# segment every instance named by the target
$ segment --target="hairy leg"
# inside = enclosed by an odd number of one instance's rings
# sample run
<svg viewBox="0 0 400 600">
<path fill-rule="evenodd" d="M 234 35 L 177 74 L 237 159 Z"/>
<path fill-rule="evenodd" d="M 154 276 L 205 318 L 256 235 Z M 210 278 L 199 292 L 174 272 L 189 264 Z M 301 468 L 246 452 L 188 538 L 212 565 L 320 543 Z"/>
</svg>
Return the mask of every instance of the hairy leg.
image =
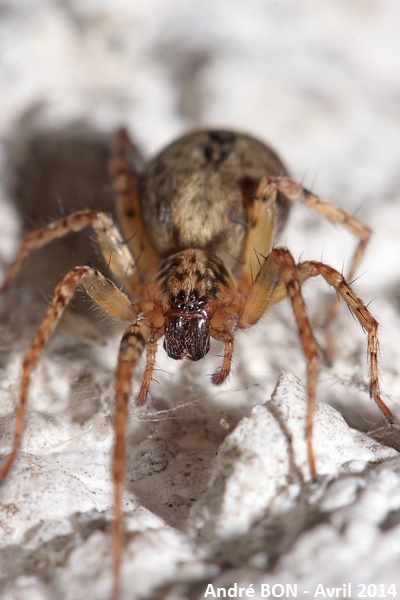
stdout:
<svg viewBox="0 0 400 600">
<path fill-rule="evenodd" d="M 274 248 L 267 257 L 262 265 L 254 283 L 250 288 L 239 318 L 239 327 L 244 328 L 255 324 L 269 308 L 286 297 L 290 299 L 295 317 L 301 342 L 307 363 L 307 384 L 308 402 L 306 426 L 306 437 L 311 475 L 316 476 L 315 460 L 312 444 L 312 433 L 318 357 L 317 347 L 307 314 L 301 291 L 301 285 L 310 278 L 320 275 L 334 288 L 339 297 L 343 299 L 362 327 L 367 332 L 367 336 L 370 370 L 369 375 L 371 396 L 390 424 L 394 423 L 394 416 L 380 397 L 378 365 L 378 339 L 377 334 L 378 324 L 365 305 L 352 289 L 340 273 L 328 265 L 315 261 L 308 261 L 296 265 L 291 253 L 286 248 Z"/>
<path fill-rule="evenodd" d="M 7 288 L 16 277 L 28 255 L 33 251 L 43 247 L 55 240 L 63 237 L 73 232 L 79 232 L 89 226 L 93 229 L 97 238 L 101 251 L 110 271 L 114 274 L 116 280 L 124 284 L 128 291 L 133 292 L 131 283 L 134 266 L 131 255 L 111 217 L 107 214 L 95 211 L 78 211 L 51 223 L 26 235 L 21 245 L 15 260 L 9 268 L 4 281 L 1 287 L 0 292 Z"/>
<path fill-rule="evenodd" d="M 116 401 L 115 408 L 115 440 L 113 460 L 114 510 L 114 516 L 112 533 L 113 537 L 113 598 L 118 599 L 120 590 L 120 574 L 122 562 L 123 542 L 123 519 L 122 502 L 123 486 L 126 467 L 126 433 L 128 417 L 128 404 L 132 394 L 132 378 L 133 372 L 145 348 L 153 337 L 152 332 L 151 320 L 143 319 L 131 325 L 125 330 L 120 346 L 115 383 Z M 154 353 L 155 358 L 155 346 L 151 344 L 151 363 Z M 151 382 L 151 373 L 149 372 L 150 380 Z"/>
<path fill-rule="evenodd" d="M 143 221 L 138 189 L 138 177 L 131 163 L 130 157 L 135 151 L 125 129 L 120 129 L 116 134 L 114 139 L 112 157 L 110 161 L 109 168 L 114 190 L 117 216 L 126 240 L 137 267 L 134 276 L 133 283 L 138 283 L 157 269 L 161 259 L 155 251 L 148 235 Z"/>
<path fill-rule="evenodd" d="M 339 224 L 345 228 L 359 240 L 352 258 L 350 264 L 346 277 L 348 281 L 352 281 L 361 261 L 372 232 L 370 228 L 354 217 L 335 205 L 314 194 L 305 188 L 299 183 L 286 177 L 276 177 L 272 176 L 261 180 L 258 189 L 256 193 L 256 197 L 267 198 L 274 197 L 278 192 L 291 202 L 299 202 L 308 206 L 311 210 L 335 223 Z M 330 362 L 333 356 L 333 343 L 331 333 L 332 324 L 339 308 L 339 301 L 335 298 L 332 303 L 327 316 L 325 329 L 326 341 L 326 356 Z"/>
<path fill-rule="evenodd" d="M 369 387 L 370 396 L 375 402 L 387 420 L 389 424 L 394 425 L 394 416 L 381 398 L 379 381 L 378 360 L 378 352 L 379 348 L 378 337 L 378 323 L 364 303 L 357 295 L 340 272 L 323 263 L 315 261 L 305 261 L 299 265 L 299 270 L 300 278 L 304 280 L 320 275 L 324 278 L 327 283 L 334 288 L 337 293 L 338 297 L 344 300 L 351 312 L 359 322 L 362 328 L 367 334 L 367 339 L 369 362 L 369 378 L 370 382 Z"/>
<path fill-rule="evenodd" d="M 371 235 L 371 229 L 354 217 L 335 205 L 314 194 L 305 188 L 299 183 L 286 177 L 275 177 L 271 176 L 261 180 L 256 195 L 261 197 L 265 196 L 268 197 L 277 192 L 281 193 L 286 199 L 292 202 L 299 202 L 308 206 L 311 210 L 335 223 L 338 223 L 359 239 L 356 249 L 352 258 L 347 276 L 348 281 L 352 279 L 359 265 Z"/>
<path fill-rule="evenodd" d="M 125 321 L 131 321 L 135 316 L 135 308 L 126 296 L 113 284 L 100 273 L 91 267 L 83 266 L 74 269 L 65 275 L 61 282 L 57 285 L 53 298 L 30 346 L 23 361 L 19 401 L 17 407 L 15 428 L 12 449 L 0 471 L 0 480 L 5 478 L 14 460 L 21 441 L 24 422 L 26 403 L 29 391 L 31 375 L 61 318 L 72 298 L 78 286 L 82 286 L 106 313 Z"/>
</svg>

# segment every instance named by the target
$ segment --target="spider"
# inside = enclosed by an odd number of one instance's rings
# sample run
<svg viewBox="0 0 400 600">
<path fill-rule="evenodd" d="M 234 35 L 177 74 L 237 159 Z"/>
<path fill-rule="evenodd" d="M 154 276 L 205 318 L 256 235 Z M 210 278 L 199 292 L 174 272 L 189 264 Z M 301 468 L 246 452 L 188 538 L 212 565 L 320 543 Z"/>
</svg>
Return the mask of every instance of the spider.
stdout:
<svg viewBox="0 0 400 600">
<path fill-rule="evenodd" d="M 135 170 L 134 149 L 125 130 L 120 129 L 115 136 L 110 167 L 120 231 L 107 213 L 85 210 L 76 212 L 27 235 L 3 282 L 2 291 L 11 284 L 28 254 L 58 238 L 91 226 L 112 277 L 122 288 L 91 266 L 78 266 L 66 274 L 57 286 L 52 300 L 23 361 L 21 384 L 12 449 L 0 472 L 0 480 L 5 478 L 16 456 L 21 440 L 26 405 L 32 372 L 77 288 L 82 288 L 104 312 L 127 323 L 120 345 L 115 378 L 115 441 L 113 457 L 114 514 L 112 535 L 113 573 L 113 599 L 119 596 L 123 541 L 122 495 L 125 470 L 127 411 L 132 392 L 132 375 L 142 353 L 146 351 L 145 368 L 135 403 L 142 406 L 146 401 L 155 364 L 158 340 L 163 337 L 165 350 L 172 359 L 200 360 L 208 353 L 211 337 L 222 342 L 224 347 L 222 363 L 212 376 L 213 384 L 222 384 L 230 374 L 236 330 L 250 328 L 272 307 L 285 298 L 290 299 L 306 361 L 308 403 L 305 435 L 311 477 L 316 476 L 312 434 L 318 359 L 317 349 L 300 287 L 310 278 L 321 276 L 345 302 L 366 333 L 368 342 L 370 394 L 389 423 L 394 424 L 393 415 L 380 396 L 377 357 L 378 353 L 377 322 L 340 272 L 321 262 L 308 260 L 297 264 L 287 247 L 274 247 L 275 236 L 282 230 L 293 202 L 301 202 L 317 213 L 343 226 L 359 239 L 347 278 L 355 273 L 372 231 L 354 217 L 312 193 L 290 178 L 280 158 L 267 146 L 249 135 L 222 130 L 201 130 L 182 137 L 162 151 L 139 173 Z M 330 322 L 338 308 L 335 302 L 329 314 Z"/>
</svg>

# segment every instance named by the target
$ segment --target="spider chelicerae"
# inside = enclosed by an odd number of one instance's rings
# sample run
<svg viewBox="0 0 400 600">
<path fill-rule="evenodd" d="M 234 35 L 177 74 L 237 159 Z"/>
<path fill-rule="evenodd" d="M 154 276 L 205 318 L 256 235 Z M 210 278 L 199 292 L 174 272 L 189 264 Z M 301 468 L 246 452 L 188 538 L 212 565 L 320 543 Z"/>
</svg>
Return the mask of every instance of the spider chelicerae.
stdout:
<svg viewBox="0 0 400 600">
<path fill-rule="evenodd" d="M 136 401 L 140 406 L 146 402 L 155 364 L 158 340 L 164 336 L 164 349 L 171 358 L 197 361 L 207 354 L 211 337 L 222 342 L 224 349 L 222 363 L 212 376 L 213 384 L 222 384 L 230 374 L 236 330 L 250 328 L 272 307 L 285 298 L 290 299 L 306 359 L 308 404 L 305 432 L 310 473 L 316 475 L 312 433 L 318 360 L 317 348 L 300 287 L 310 278 L 321 276 L 347 305 L 367 334 L 369 362 L 370 394 L 390 424 L 394 421 L 392 413 L 382 400 L 379 392 L 377 322 L 340 272 L 321 262 L 307 260 L 297 264 L 287 247 L 274 247 L 275 238 L 285 224 L 292 202 L 301 202 L 317 213 L 343 226 L 359 239 L 347 279 L 352 279 L 372 232 L 357 219 L 312 193 L 290 178 L 281 160 L 271 149 L 251 136 L 222 130 L 207 130 L 191 133 L 175 141 L 149 162 L 142 172 L 136 172 L 133 159 L 133 147 L 125 130 L 119 130 L 115 137 L 110 167 L 120 231 L 107 213 L 87 210 L 75 212 L 26 236 L 2 286 L 3 290 L 11 284 L 30 252 L 70 233 L 91 227 L 115 283 L 91 266 L 78 266 L 67 273 L 56 287 L 53 298 L 23 362 L 21 384 L 12 450 L 0 470 L 0 480 L 5 478 L 16 456 L 22 438 L 25 410 L 32 372 L 77 288 L 81 287 L 104 312 L 127 323 L 120 345 L 115 378 L 115 442 L 113 459 L 114 509 L 113 532 L 113 597 L 118 598 L 123 541 L 122 498 L 125 464 L 128 404 L 132 395 L 132 374 L 142 354 L 146 351 L 146 363 Z M 328 315 L 330 324 L 337 309 L 335 302 Z"/>
</svg>

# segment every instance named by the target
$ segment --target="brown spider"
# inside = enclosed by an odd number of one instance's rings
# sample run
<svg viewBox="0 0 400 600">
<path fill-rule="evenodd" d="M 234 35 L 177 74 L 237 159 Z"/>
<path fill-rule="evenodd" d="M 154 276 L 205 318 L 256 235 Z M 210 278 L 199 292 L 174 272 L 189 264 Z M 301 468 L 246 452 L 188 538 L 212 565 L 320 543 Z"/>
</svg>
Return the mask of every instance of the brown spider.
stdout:
<svg viewBox="0 0 400 600">
<path fill-rule="evenodd" d="M 126 293 L 119 290 L 112 281 L 90 266 L 78 266 L 66 274 L 56 288 L 53 299 L 23 361 L 21 387 L 12 449 L 0 472 L 0 480 L 6 476 L 15 458 L 22 437 L 25 409 L 32 372 L 78 285 L 108 314 L 128 323 L 120 345 L 115 381 L 115 443 L 113 461 L 114 506 L 113 537 L 113 598 L 119 595 L 123 540 L 122 496 L 125 467 L 127 408 L 132 394 L 132 375 L 142 353 L 146 348 L 146 365 L 136 401 L 140 406 L 146 402 L 156 358 L 157 342 L 164 335 L 164 350 L 174 359 L 200 360 L 208 353 L 210 336 L 224 343 L 223 363 L 211 378 L 214 384 L 222 384 L 230 373 L 236 330 L 251 327 L 274 305 L 288 296 L 291 302 L 307 364 L 308 405 L 305 434 L 311 475 L 316 475 L 312 436 L 318 356 L 317 347 L 306 312 L 300 286 L 308 279 L 321 275 L 345 302 L 367 334 L 370 369 L 370 394 L 390 424 L 394 417 L 380 397 L 377 358 L 378 349 L 377 322 L 340 273 L 322 262 L 306 261 L 296 264 L 288 248 L 273 246 L 275 238 L 285 223 L 292 202 L 301 202 L 328 219 L 341 224 L 359 239 L 349 273 L 353 277 L 371 233 L 370 229 L 337 207 L 316 196 L 288 177 L 284 165 L 271 149 L 250 136 L 219 130 L 196 132 L 178 139 L 155 157 L 139 175 L 132 165 L 133 148 L 125 131 L 121 130 L 116 135 L 110 168 L 116 199 L 116 208 L 123 235 L 106 213 L 92 211 L 76 212 L 27 235 L 14 262 L 7 273 L 2 289 L 9 287 L 29 252 L 71 232 L 92 226 L 103 255 L 115 280 L 122 284 Z M 334 303 L 330 312 L 330 321 L 338 308 Z"/>
</svg>

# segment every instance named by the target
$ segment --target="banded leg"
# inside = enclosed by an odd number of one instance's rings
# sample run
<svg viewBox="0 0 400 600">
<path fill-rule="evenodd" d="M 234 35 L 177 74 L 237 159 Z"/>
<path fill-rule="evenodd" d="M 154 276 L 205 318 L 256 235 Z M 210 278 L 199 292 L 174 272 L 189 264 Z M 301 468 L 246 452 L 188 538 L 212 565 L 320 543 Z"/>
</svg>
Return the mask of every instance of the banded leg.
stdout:
<svg viewBox="0 0 400 600">
<path fill-rule="evenodd" d="M 300 202 L 308 206 L 310 209 L 333 222 L 341 225 L 351 233 L 357 237 L 359 241 L 354 252 L 346 277 L 348 281 L 352 281 L 359 266 L 372 232 L 370 228 L 354 217 L 320 197 L 315 195 L 300 184 L 286 177 L 271 177 L 264 178 L 260 183 L 255 197 L 269 197 L 277 192 L 281 193 L 286 199 L 292 202 Z M 327 346 L 326 353 L 329 360 L 331 360 L 333 355 L 333 343 L 330 331 L 332 323 L 339 308 L 339 300 L 335 298 L 331 306 L 326 319 L 325 331 Z"/>
<path fill-rule="evenodd" d="M 300 287 L 304 279 L 298 272 L 296 264 L 290 252 L 284 248 L 275 248 L 269 254 L 262 265 L 260 270 L 244 304 L 239 320 L 239 327 L 246 328 L 256 323 L 267 310 L 287 296 L 291 302 L 298 329 L 301 342 L 307 365 L 307 394 L 308 398 L 305 435 L 306 439 L 308 459 L 311 476 L 316 477 L 315 461 L 312 440 L 313 418 L 315 406 L 318 359 L 317 346 L 306 311 L 305 304 Z"/>
<path fill-rule="evenodd" d="M 352 258 L 347 276 L 348 281 L 353 278 L 357 270 L 372 232 L 370 228 L 354 217 L 335 205 L 314 194 L 305 188 L 299 183 L 286 177 L 275 177 L 271 176 L 261 180 L 256 193 L 256 197 L 268 197 L 279 192 L 288 200 L 292 202 L 299 202 L 304 204 L 317 213 L 333 222 L 341 225 L 359 239 L 356 249 Z"/>
<path fill-rule="evenodd" d="M 123 284 L 132 293 L 132 276 L 135 266 L 132 262 L 132 257 L 119 231 L 110 216 L 105 213 L 94 211 L 77 211 L 44 227 L 27 234 L 22 243 L 18 253 L 13 263 L 9 268 L 4 281 L 0 288 L 0 292 L 9 286 L 16 277 L 28 255 L 33 251 L 43 247 L 55 240 L 63 237 L 73 232 L 79 232 L 89 226 L 93 228 L 101 251 L 110 271 L 114 274 L 116 280 Z"/>
<path fill-rule="evenodd" d="M 154 249 L 146 230 L 142 217 L 141 207 L 138 192 L 138 179 L 132 164 L 131 156 L 137 154 L 131 143 L 127 133 L 124 129 L 120 129 L 115 136 L 112 155 L 109 166 L 114 191 L 117 216 L 133 257 L 138 268 L 135 273 L 135 283 L 140 283 L 139 276 L 151 273 L 157 269 L 161 259 Z"/>
<path fill-rule="evenodd" d="M 136 314 L 135 308 L 124 294 L 115 287 L 113 283 L 91 267 L 83 266 L 68 272 L 57 286 L 52 300 L 30 347 L 23 361 L 20 394 L 17 409 L 13 443 L 11 452 L 0 470 L 0 481 L 5 478 L 16 456 L 21 440 L 23 430 L 26 404 L 29 391 L 31 376 L 38 362 L 43 351 L 47 345 L 64 312 L 71 300 L 78 285 L 82 286 L 104 311 L 121 320 L 130 321 L 134 319 Z"/>
<path fill-rule="evenodd" d="M 126 467 L 126 431 L 128 417 L 127 413 L 129 400 L 132 394 L 132 377 L 134 369 L 151 337 L 152 329 L 147 319 L 131 325 L 126 329 L 120 345 L 115 383 L 116 398 L 115 413 L 115 442 L 113 458 L 114 513 L 114 518 L 112 527 L 113 547 L 112 553 L 113 561 L 113 593 L 112 597 L 116 600 L 119 596 L 120 588 L 120 574 L 122 561 L 123 541 L 123 520 L 122 501 L 123 485 Z"/>
<path fill-rule="evenodd" d="M 364 303 L 357 295 L 346 281 L 342 274 L 331 267 L 323 263 L 314 261 L 305 261 L 299 265 L 299 278 L 304 281 L 309 278 L 321 275 L 329 285 L 333 287 L 337 293 L 338 297 L 344 300 L 351 312 L 358 321 L 363 329 L 367 334 L 367 341 L 369 360 L 369 391 L 370 395 L 390 425 L 394 425 L 394 416 L 381 398 L 379 381 L 378 360 L 378 352 L 379 348 L 378 335 L 378 323 Z"/>
<path fill-rule="evenodd" d="M 306 261 L 297 266 L 290 252 L 284 248 L 274 248 L 266 258 L 248 295 L 243 307 L 239 322 L 239 327 L 248 327 L 257 322 L 262 315 L 272 306 L 288 295 L 291 302 L 304 352 L 307 362 L 307 385 L 308 401 L 306 425 L 306 438 L 311 475 L 316 476 L 315 463 L 312 442 L 313 417 L 315 405 L 315 394 L 318 356 L 316 344 L 306 312 L 305 306 L 300 287 L 307 279 L 320 275 L 334 288 L 340 298 L 342 298 L 367 334 L 368 349 L 370 368 L 369 376 L 370 380 L 370 395 L 386 418 L 389 424 L 394 424 L 394 418 L 390 410 L 382 400 L 380 394 L 378 367 L 378 341 L 377 334 L 378 324 L 365 305 L 348 284 L 343 276 L 336 270 L 323 263 L 312 261 Z"/>
</svg>

